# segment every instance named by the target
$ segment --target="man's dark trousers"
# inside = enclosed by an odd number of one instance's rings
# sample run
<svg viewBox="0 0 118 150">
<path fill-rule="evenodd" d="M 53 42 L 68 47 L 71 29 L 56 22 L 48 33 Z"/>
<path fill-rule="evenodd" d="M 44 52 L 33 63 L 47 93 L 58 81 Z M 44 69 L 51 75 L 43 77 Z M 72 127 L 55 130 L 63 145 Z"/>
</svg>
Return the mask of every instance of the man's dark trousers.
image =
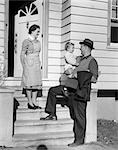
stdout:
<svg viewBox="0 0 118 150">
<path fill-rule="evenodd" d="M 56 114 L 56 108 L 57 100 L 56 95 L 61 95 L 64 93 L 62 91 L 64 87 L 63 85 L 58 85 L 60 86 L 51 87 L 48 92 L 47 100 L 45 110 L 46 113 L 51 114 L 55 116 Z"/>
<path fill-rule="evenodd" d="M 83 103 L 82 99 L 80 102 L 78 97 L 78 99 L 74 96 L 76 95 L 71 95 L 73 96 L 69 98 L 69 105 L 70 111 L 70 115 L 74 122 L 73 128 L 74 136 L 74 142 L 76 142 L 80 144 L 83 144 L 85 139 L 86 129 L 86 112 L 87 102 L 84 101 Z"/>
</svg>

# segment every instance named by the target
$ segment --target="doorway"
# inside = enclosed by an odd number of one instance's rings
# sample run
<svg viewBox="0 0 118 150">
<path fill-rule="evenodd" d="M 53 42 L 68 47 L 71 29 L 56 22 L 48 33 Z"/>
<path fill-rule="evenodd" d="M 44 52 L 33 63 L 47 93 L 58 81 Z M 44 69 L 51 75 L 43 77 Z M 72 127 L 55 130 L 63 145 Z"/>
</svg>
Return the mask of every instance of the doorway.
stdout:
<svg viewBox="0 0 118 150">
<path fill-rule="evenodd" d="M 26 38 L 27 38 L 28 33 L 28 29 L 30 25 L 35 24 L 33 23 L 40 25 L 42 31 L 41 18 L 42 20 L 42 0 L 38 1 L 34 0 L 19 0 L 21 1 L 13 0 L 9 0 L 9 21 L 8 38 L 8 77 L 21 77 L 22 75 L 22 67 L 20 61 L 20 54 L 23 40 Z M 41 37 L 39 37 L 40 39 L 40 41 L 42 41 Z"/>
</svg>

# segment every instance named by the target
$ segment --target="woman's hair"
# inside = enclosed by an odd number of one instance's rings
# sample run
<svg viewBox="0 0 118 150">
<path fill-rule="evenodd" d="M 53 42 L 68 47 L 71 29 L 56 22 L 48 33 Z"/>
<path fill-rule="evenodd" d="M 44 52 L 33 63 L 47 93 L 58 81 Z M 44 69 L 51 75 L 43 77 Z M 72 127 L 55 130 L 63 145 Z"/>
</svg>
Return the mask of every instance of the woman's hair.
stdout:
<svg viewBox="0 0 118 150">
<path fill-rule="evenodd" d="M 68 42 L 65 44 L 65 50 L 67 50 L 70 45 L 74 46 L 74 43 Z"/>
<path fill-rule="evenodd" d="M 29 32 L 27 33 L 31 34 L 33 30 L 34 32 L 38 27 L 40 30 L 40 26 L 35 24 L 31 26 L 30 25 Z"/>
</svg>

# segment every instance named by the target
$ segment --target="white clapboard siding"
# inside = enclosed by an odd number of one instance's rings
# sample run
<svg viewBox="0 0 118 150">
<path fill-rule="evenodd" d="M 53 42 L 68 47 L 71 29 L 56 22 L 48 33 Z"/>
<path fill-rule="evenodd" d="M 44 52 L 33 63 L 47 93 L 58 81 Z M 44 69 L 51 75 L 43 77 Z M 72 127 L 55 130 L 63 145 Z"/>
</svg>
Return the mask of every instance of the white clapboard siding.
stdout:
<svg viewBox="0 0 118 150">
<path fill-rule="evenodd" d="M 61 4 L 62 2 L 62 0 L 49 0 L 49 3 L 54 3 Z"/>
<path fill-rule="evenodd" d="M 70 16 L 71 12 L 71 8 L 69 7 L 68 9 L 64 10 L 64 12 L 62 14 L 62 19 L 64 19 L 69 16 Z"/>
<path fill-rule="evenodd" d="M 0 13 L 4 13 L 5 12 L 5 8 L 4 5 L 0 4 Z"/>
<path fill-rule="evenodd" d="M 105 26 L 106 27 L 108 22 L 106 21 L 108 21 L 107 18 L 95 17 L 93 17 L 87 16 L 89 14 L 85 14 L 87 15 L 85 16 L 77 15 L 73 15 L 72 13 L 71 18 L 71 23 L 83 24 L 96 25 Z"/>
<path fill-rule="evenodd" d="M 109 58 L 114 58 L 118 59 L 118 51 L 112 51 L 108 50 L 110 51 L 104 50 L 106 51 L 100 50 L 93 50 L 92 53 L 95 57 L 103 56 Z"/>
<path fill-rule="evenodd" d="M 4 38 L 4 30 L 0 30 L 0 38 Z"/>
<path fill-rule="evenodd" d="M 49 66 L 49 69 L 51 73 L 58 73 L 59 74 L 61 70 L 60 66 Z"/>
<path fill-rule="evenodd" d="M 4 28 L 4 22 L 0 22 L 0 30 L 4 30 L 5 26 Z"/>
<path fill-rule="evenodd" d="M 63 55 L 64 52 L 63 51 L 61 52 L 57 50 L 49 50 L 48 53 L 48 57 L 52 57 L 53 58 L 58 56 L 60 59 L 64 54 Z"/>
<path fill-rule="evenodd" d="M 56 3 L 50 3 L 49 8 L 49 10 L 57 11 L 61 12 L 62 8 L 62 5 L 60 5 Z"/>
<path fill-rule="evenodd" d="M 105 42 L 107 42 L 107 35 L 105 34 L 101 34 L 97 33 L 99 34 L 96 33 L 96 35 L 93 31 L 92 33 L 88 31 L 88 33 L 86 32 L 81 32 L 75 31 L 77 32 L 71 32 L 71 39 L 76 39 L 80 40 L 81 38 L 81 40 L 87 38 L 89 38 L 94 41 Z"/>
<path fill-rule="evenodd" d="M 71 2 L 72 6 L 81 7 L 91 8 L 96 9 L 100 9 L 107 10 L 108 8 L 107 3 L 102 3 L 102 6 L 100 1 L 86 0 L 72 0 L 72 4 Z"/>
<path fill-rule="evenodd" d="M 61 42 L 61 36 L 59 35 L 54 34 L 56 35 L 49 35 L 48 39 L 50 43 L 51 42 Z"/>
<path fill-rule="evenodd" d="M 116 58 L 117 59 L 113 58 L 106 58 L 103 56 L 99 56 L 99 58 L 97 57 L 96 59 L 101 67 L 101 65 L 108 66 L 117 66 L 118 68 L 118 59 Z"/>
<path fill-rule="evenodd" d="M 106 82 L 106 81 L 101 82 L 100 80 L 97 84 L 97 87 L 100 89 L 104 89 L 102 90 L 107 89 L 111 89 L 109 90 L 113 89 L 113 90 L 118 88 L 118 82 L 114 81 L 116 82 L 111 81 L 113 82 L 109 81 Z"/>
<path fill-rule="evenodd" d="M 63 11 L 70 7 L 71 5 L 71 0 L 66 0 L 64 3 L 63 1 L 62 10 Z"/>
<path fill-rule="evenodd" d="M 4 39 L 2 38 L 0 38 L 0 46 L 3 46 L 4 48 Z"/>
<path fill-rule="evenodd" d="M 5 48 L 0 46 L 0 54 L 3 54 L 4 50 L 4 49 Z"/>
<path fill-rule="evenodd" d="M 116 66 L 99 66 L 99 70 L 101 71 L 101 74 L 117 74 L 118 76 L 118 67 Z"/>
<path fill-rule="evenodd" d="M 50 27 L 49 30 L 49 34 L 52 34 L 61 35 L 61 29 L 62 28 L 58 27 L 53 28 L 55 27 Z"/>
<path fill-rule="evenodd" d="M 0 21 L 4 21 L 5 20 L 4 13 L 0 13 Z"/>
<path fill-rule="evenodd" d="M 107 12 L 106 10 L 99 10 L 98 8 L 98 10 L 91 8 L 92 9 L 88 8 L 75 7 L 71 7 L 71 12 L 72 14 L 81 15 L 86 15 L 84 16 L 88 15 L 86 16 L 91 16 L 103 18 L 107 18 L 108 13 Z"/>
<path fill-rule="evenodd" d="M 83 32 L 88 32 L 102 34 L 107 34 L 107 28 L 105 26 L 93 25 L 89 24 L 91 25 L 85 24 L 73 24 L 75 23 L 71 24 L 71 31 L 76 31 L 80 32 L 78 31 Z"/>
<path fill-rule="evenodd" d="M 5 0 L 0 0 L 0 4 L 5 4 Z"/>
<path fill-rule="evenodd" d="M 62 35 L 66 33 L 70 32 L 71 24 L 69 24 L 65 26 L 62 28 Z"/>
<path fill-rule="evenodd" d="M 50 26 L 55 27 L 59 27 L 60 29 L 61 25 L 61 20 L 49 19 L 49 27 L 52 27 Z M 49 29 L 50 31 L 50 28 Z"/>
<path fill-rule="evenodd" d="M 68 33 L 63 35 L 62 38 L 62 42 L 70 40 L 70 35 L 71 33 L 69 31 Z"/>
<path fill-rule="evenodd" d="M 70 24 L 71 18 L 71 16 L 69 16 L 65 18 L 62 22 L 62 27 L 67 25 Z"/>
<path fill-rule="evenodd" d="M 98 81 L 105 81 L 114 82 L 118 82 L 118 73 L 116 74 L 101 74 L 98 79 Z"/>
<path fill-rule="evenodd" d="M 62 44 L 58 43 L 49 42 L 48 44 L 48 48 L 52 50 L 56 50 L 54 51 L 59 50 L 61 49 L 61 45 Z"/>
<path fill-rule="evenodd" d="M 56 72 L 57 73 L 51 72 L 50 73 L 48 76 L 48 79 L 51 79 L 59 81 L 60 75 L 60 73 Z"/>
<path fill-rule="evenodd" d="M 57 19 L 55 18 L 61 19 L 61 12 L 58 12 L 50 10 L 49 13 L 49 18 L 50 18 Z"/>
<path fill-rule="evenodd" d="M 49 0 L 49 25 L 48 34 L 49 32 L 48 39 L 48 79 L 50 80 L 55 80 L 55 81 L 53 81 L 53 82 L 57 84 L 56 81 L 57 79 L 58 82 L 58 77 L 60 73 L 61 57 L 61 27 L 62 11 L 62 0 Z M 54 85 L 53 84 L 52 81 L 51 81 L 52 84 L 50 85 L 50 83 L 46 83 L 49 84 L 48 86 L 50 86 Z"/>
<path fill-rule="evenodd" d="M 58 55 L 57 58 L 49 58 L 48 61 L 49 67 L 50 65 L 55 66 L 59 66 L 65 62 L 61 62 L 63 61 L 59 58 L 58 59 Z"/>
<path fill-rule="evenodd" d="M 69 0 L 62 0 L 62 3 L 64 3 Z"/>
</svg>

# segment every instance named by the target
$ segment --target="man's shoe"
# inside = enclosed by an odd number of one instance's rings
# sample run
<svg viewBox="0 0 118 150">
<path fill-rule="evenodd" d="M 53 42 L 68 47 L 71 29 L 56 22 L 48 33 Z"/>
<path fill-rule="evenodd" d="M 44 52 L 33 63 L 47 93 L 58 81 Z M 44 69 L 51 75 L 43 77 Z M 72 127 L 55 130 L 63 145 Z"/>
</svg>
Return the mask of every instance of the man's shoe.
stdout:
<svg viewBox="0 0 118 150">
<path fill-rule="evenodd" d="M 70 147 L 76 147 L 81 145 L 85 143 L 74 142 L 67 145 Z"/>
<path fill-rule="evenodd" d="M 57 120 L 57 116 L 51 115 L 49 115 L 43 118 L 40 118 L 40 120 Z"/>
</svg>

